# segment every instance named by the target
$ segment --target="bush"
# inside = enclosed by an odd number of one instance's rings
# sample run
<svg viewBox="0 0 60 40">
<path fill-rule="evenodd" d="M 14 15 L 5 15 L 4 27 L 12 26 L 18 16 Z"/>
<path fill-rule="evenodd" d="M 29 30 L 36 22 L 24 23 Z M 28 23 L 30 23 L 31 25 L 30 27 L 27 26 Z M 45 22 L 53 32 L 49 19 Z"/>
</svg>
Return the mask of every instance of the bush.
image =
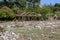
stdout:
<svg viewBox="0 0 60 40">
<path fill-rule="evenodd" d="M 14 12 L 9 8 L 5 6 L 6 7 L 2 7 L 0 10 L 0 19 L 13 19 L 15 16 Z"/>
<path fill-rule="evenodd" d="M 56 11 L 55 14 L 55 16 L 56 14 L 59 19 L 60 19 L 60 11 Z"/>
<path fill-rule="evenodd" d="M 35 6 L 35 8 L 33 5 L 29 5 L 26 9 L 25 7 L 25 11 L 28 12 L 33 12 L 41 14 L 40 13 L 41 8 L 38 6 L 39 7 Z"/>
<path fill-rule="evenodd" d="M 60 11 L 56 11 L 55 13 L 56 15 L 60 15 Z"/>
<path fill-rule="evenodd" d="M 12 9 L 13 10 L 15 14 L 19 14 L 24 12 L 25 11 L 16 6 L 13 6 Z"/>
</svg>

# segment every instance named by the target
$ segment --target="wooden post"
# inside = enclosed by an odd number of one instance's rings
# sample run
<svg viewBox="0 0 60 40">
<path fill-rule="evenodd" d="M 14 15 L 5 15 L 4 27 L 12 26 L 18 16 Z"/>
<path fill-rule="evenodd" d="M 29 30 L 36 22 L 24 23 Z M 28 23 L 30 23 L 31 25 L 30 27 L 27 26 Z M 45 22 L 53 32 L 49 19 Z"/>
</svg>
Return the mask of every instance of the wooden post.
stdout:
<svg viewBox="0 0 60 40">
<path fill-rule="evenodd" d="M 28 22 L 30 19 L 28 15 L 28 17 Z"/>
</svg>

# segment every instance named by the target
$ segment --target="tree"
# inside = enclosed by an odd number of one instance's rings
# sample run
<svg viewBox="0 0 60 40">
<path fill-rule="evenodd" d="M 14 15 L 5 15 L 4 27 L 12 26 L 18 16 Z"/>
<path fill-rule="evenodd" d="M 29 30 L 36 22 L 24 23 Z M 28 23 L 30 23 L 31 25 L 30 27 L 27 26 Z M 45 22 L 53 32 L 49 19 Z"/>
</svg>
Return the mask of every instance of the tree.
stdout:
<svg viewBox="0 0 60 40">
<path fill-rule="evenodd" d="M 7 0 L 3 0 L 4 4 L 7 5 L 8 5 L 8 4 Z"/>
<path fill-rule="evenodd" d="M 26 0 L 22 0 L 19 2 L 22 7 L 25 7 L 26 5 Z"/>
<path fill-rule="evenodd" d="M 58 20 L 59 19 L 60 21 L 60 11 L 56 11 L 55 14 Z"/>
<path fill-rule="evenodd" d="M 12 8 L 14 5 L 14 0 L 9 0 L 8 7 Z"/>
<path fill-rule="evenodd" d="M 3 4 L 3 2 L 0 2 L 0 6 L 4 5 Z"/>
<path fill-rule="evenodd" d="M 57 3 L 53 6 L 58 7 L 60 7 L 60 4 L 58 3 Z"/>
<path fill-rule="evenodd" d="M 51 7 L 45 6 L 42 8 L 41 7 L 40 13 L 42 16 L 41 15 L 42 19 L 42 20 L 46 19 L 46 18 L 47 15 L 51 16 L 53 14 L 51 9 L 49 8 Z"/>
<path fill-rule="evenodd" d="M 39 6 L 40 2 L 40 0 L 33 0 L 33 6 Z"/>
<path fill-rule="evenodd" d="M 56 11 L 55 13 L 56 15 L 60 15 L 60 11 Z"/>
<path fill-rule="evenodd" d="M 54 6 L 54 11 L 60 11 L 60 4 L 56 3 Z"/>
</svg>

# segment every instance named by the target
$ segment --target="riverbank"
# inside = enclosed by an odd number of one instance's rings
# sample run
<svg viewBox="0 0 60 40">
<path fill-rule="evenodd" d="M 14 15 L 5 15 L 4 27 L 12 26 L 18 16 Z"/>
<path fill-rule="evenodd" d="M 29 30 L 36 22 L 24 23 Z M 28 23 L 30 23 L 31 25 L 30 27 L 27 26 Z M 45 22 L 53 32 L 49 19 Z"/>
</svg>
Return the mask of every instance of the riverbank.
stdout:
<svg viewBox="0 0 60 40">
<path fill-rule="evenodd" d="M 60 21 L 59 20 L 55 21 L 12 21 L 4 22 L 0 23 L 0 27 L 5 29 L 2 29 L 5 31 L 0 32 L 0 36 L 1 34 L 0 39 L 1 40 L 12 40 L 10 39 L 15 40 L 60 40 Z"/>
</svg>

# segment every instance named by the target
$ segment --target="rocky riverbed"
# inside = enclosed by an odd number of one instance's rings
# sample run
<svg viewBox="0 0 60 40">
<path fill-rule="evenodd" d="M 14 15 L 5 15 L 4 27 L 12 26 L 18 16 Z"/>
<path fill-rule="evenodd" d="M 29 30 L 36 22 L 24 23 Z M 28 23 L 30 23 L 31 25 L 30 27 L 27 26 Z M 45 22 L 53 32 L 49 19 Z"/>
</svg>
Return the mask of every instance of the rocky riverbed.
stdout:
<svg viewBox="0 0 60 40">
<path fill-rule="evenodd" d="M 4 22 L 0 23 L 0 27 L 9 27 L 18 26 L 22 27 L 20 26 L 25 27 L 33 27 L 37 26 L 44 27 L 55 27 L 60 25 L 60 21 L 58 20 L 56 21 L 17 21 L 13 22 L 15 21 L 11 22 Z"/>
<path fill-rule="evenodd" d="M 23 27 L 38 27 L 36 26 L 43 27 L 55 27 L 60 26 L 60 21 L 58 20 L 56 21 L 17 21 L 13 22 L 15 21 L 11 22 L 4 22 L 0 23 L 0 26 L 3 27 L 12 27 L 16 26 Z"/>
<path fill-rule="evenodd" d="M 52 34 L 55 34 L 55 32 L 58 38 L 55 38 L 55 40 L 59 40 L 60 37 L 60 34 L 59 33 L 60 33 L 59 29 L 60 29 L 60 21 L 58 20 L 57 21 L 15 21 L 15 22 L 14 21 L 11 21 L 11 22 L 2 22 L 2 23 L 0 23 L 0 27 L 3 28 L 5 31 L 0 32 L 0 40 L 43 40 L 43 39 L 48 40 L 49 39 L 50 40 L 48 37 L 50 37 L 51 38 L 52 37 L 53 39 L 54 40 L 55 35 L 52 35 Z M 42 39 L 39 38 L 41 37 Z M 52 33 L 52 34 L 49 33 Z M 19 36 L 19 35 L 21 35 Z M 47 37 L 45 38 L 45 37 Z M 46 34 L 46 35 L 45 35 Z M 48 34 L 48 35 L 47 34 Z M 58 35 L 59 34 L 59 35 Z M 52 35 L 52 36 L 51 35 Z M 35 36 L 36 36 L 36 37 Z M 46 38 L 47 38 L 47 39 Z M 51 40 L 52 40 L 52 39 Z"/>
</svg>

